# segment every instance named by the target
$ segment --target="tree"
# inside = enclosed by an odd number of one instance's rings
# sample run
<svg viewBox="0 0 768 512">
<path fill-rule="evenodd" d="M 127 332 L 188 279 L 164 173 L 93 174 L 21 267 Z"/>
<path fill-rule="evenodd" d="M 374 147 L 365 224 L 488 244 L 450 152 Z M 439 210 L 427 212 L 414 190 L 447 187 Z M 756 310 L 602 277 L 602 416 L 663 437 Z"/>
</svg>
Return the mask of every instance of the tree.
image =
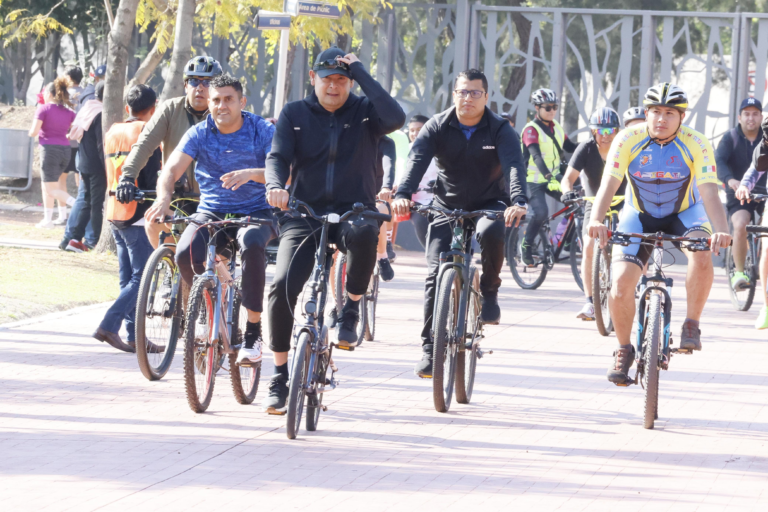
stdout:
<svg viewBox="0 0 768 512">
<path fill-rule="evenodd" d="M 176 26 L 174 37 L 173 54 L 172 52 L 170 71 L 166 80 L 160 99 L 162 101 L 171 98 L 183 95 L 183 82 L 182 78 L 184 67 L 192 56 L 192 38 L 196 4 L 195 0 L 179 0 L 179 6 L 177 11 Z"/>
</svg>

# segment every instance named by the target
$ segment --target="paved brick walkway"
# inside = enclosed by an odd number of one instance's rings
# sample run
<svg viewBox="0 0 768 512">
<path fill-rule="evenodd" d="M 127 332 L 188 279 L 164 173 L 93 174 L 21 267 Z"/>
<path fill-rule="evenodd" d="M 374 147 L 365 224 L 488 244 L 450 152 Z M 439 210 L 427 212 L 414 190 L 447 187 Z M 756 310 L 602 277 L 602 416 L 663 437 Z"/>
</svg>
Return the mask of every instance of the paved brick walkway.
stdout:
<svg viewBox="0 0 768 512">
<path fill-rule="evenodd" d="M 526 292 L 516 287 L 505 269 L 502 291 L 502 326 L 489 328 L 484 347 L 495 352 L 481 361 L 472 405 L 455 404 L 447 415 L 433 411 L 430 382 L 414 378 L 411 367 L 420 354 L 418 337 L 424 269 L 418 255 L 400 255 L 396 280 L 382 287 L 377 341 L 336 357 L 343 385 L 325 398 L 328 408 L 316 433 L 301 432 L 297 441 L 285 439 L 284 417 L 266 416 L 258 405 L 267 390 L 263 380 L 255 406 L 239 406 L 233 399 L 226 374 L 218 377 L 212 406 L 206 414 L 193 414 L 185 403 L 179 355 L 165 380 L 150 383 L 140 375 L 134 356 L 117 352 L 89 337 L 104 312 L 99 309 L 0 331 L 0 496 L 3 510 L 297 510 L 623 510 L 683 511 L 766 510 L 768 477 L 768 334 L 751 328 L 756 312 L 738 313 L 731 308 L 720 272 L 703 320 L 704 351 L 692 356 L 676 356 L 662 378 L 659 419 L 653 431 L 642 429 L 642 388 L 616 388 L 603 377 L 616 339 L 599 337 L 593 325 L 574 319 L 582 300 L 566 266 L 561 266 L 538 291 Z M 673 332 L 677 338 L 683 317 L 683 276 L 676 274 Z"/>
</svg>

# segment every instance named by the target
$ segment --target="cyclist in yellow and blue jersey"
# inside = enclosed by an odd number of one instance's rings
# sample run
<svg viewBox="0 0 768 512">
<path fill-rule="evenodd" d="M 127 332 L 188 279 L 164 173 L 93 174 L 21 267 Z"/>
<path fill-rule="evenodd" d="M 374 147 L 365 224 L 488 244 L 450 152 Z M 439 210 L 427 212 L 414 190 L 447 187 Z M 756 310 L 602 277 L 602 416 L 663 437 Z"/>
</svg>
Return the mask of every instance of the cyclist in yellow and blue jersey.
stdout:
<svg viewBox="0 0 768 512">
<path fill-rule="evenodd" d="M 661 232 L 677 236 L 711 237 L 711 247 L 716 254 L 731 243 L 725 213 L 719 199 L 714 150 L 705 136 L 682 124 L 688 104 L 686 93 L 674 84 L 662 83 L 649 88 L 643 102 L 648 122 L 624 130 L 614 139 L 589 222 L 589 237 L 600 239 L 603 245 L 607 240 L 607 229 L 602 221 L 622 180 L 626 176 L 628 184 L 618 228 L 619 232 L 650 233 Z M 634 348 L 630 343 L 630 334 L 635 311 L 634 291 L 644 266 L 653 249 L 636 244 L 613 247 L 613 281 L 609 304 L 617 338 L 620 345 L 614 353 L 614 361 L 608 372 L 608 380 L 618 385 L 626 385 L 635 354 Z M 686 280 L 687 312 L 682 328 L 680 348 L 701 351 L 699 321 L 714 279 L 712 260 L 709 252 L 685 252 L 689 261 Z"/>
</svg>

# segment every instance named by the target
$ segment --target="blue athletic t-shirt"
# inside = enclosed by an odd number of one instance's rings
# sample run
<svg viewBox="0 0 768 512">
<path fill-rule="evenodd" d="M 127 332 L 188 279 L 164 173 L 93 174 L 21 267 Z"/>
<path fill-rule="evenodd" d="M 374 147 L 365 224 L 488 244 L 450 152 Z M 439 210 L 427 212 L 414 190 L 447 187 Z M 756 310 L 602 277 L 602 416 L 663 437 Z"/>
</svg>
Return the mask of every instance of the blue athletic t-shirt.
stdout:
<svg viewBox="0 0 768 512">
<path fill-rule="evenodd" d="M 234 190 L 225 189 L 222 185 L 221 177 L 229 172 L 251 168 L 264 168 L 266 157 L 270 150 L 275 127 L 259 116 L 243 111 L 243 126 L 236 132 L 229 134 L 220 133 L 210 115 L 202 122 L 189 129 L 179 143 L 176 149 L 188 155 L 196 160 L 195 175 L 201 193 L 199 210 L 211 212 L 234 214 L 247 214 L 268 208 L 265 185 L 251 181 Z"/>
</svg>

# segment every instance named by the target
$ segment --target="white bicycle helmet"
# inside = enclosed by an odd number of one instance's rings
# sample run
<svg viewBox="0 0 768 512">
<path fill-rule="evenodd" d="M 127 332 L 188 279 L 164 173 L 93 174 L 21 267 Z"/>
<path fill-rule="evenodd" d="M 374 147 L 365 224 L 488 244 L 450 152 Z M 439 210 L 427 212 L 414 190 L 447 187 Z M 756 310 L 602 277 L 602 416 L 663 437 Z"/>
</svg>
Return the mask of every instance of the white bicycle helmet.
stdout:
<svg viewBox="0 0 768 512">
<path fill-rule="evenodd" d="M 537 90 L 532 93 L 532 101 L 534 105 L 551 104 L 558 104 L 558 99 L 556 93 L 550 89 L 542 88 Z"/>
<path fill-rule="evenodd" d="M 646 108 L 653 106 L 659 106 L 672 107 L 684 112 L 688 107 L 688 99 L 686 94 L 679 86 L 667 82 L 663 82 L 649 88 L 644 97 L 643 106 Z"/>
<path fill-rule="evenodd" d="M 645 120 L 646 118 L 644 109 L 641 107 L 632 107 L 623 113 L 623 123 L 625 124 L 630 121 L 635 120 Z"/>
</svg>

